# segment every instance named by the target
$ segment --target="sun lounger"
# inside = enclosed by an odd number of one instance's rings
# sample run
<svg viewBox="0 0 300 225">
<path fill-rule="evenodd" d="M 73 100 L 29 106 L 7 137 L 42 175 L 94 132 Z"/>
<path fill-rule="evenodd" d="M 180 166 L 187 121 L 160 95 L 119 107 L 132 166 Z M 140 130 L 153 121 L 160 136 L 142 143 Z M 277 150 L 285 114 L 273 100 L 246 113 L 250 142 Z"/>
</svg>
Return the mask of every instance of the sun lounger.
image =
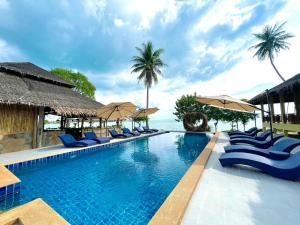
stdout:
<svg viewBox="0 0 300 225">
<path fill-rule="evenodd" d="M 260 170 L 263 172 L 275 177 L 290 180 L 296 180 L 300 178 L 300 151 L 283 160 L 276 160 L 253 154 L 241 152 L 234 152 L 232 153 L 225 153 L 218 159 L 223 167 L 228 166 L 237 165 L 237 164 L 250 166 Z M 282 154 L 288 154 L 287 152 Z"/>
<path fill-rule="evenodd" d="M 134 136 L 138 136 L 142 134 L 141 133 L 137 131 L 132 131 L 127 128 L 123 128 L 123 130 L 122 128 L 123 134 L 130 134 Z"/>
<path fill-rule="evenodd" d="M 150 129 L 149 127 L 145 126 L 143 126 L 144 131 L 158 132 L 160 130 L 154 129 Z"/>
<path fill-rule="evenodd" d="M 84 147 L 93 145 L 97 144 L 97 142 L 92 140 L 84 140 L 76 141 L 76 140 L 72 135 L 68 134 L 63 134 L 65 135 L 59 135 L 60 140 L 61 140 L 65 147 Z"/>
<path fill-rule="evenodd" d="M 86 139 L 90 140 L 94 140 L 95 141 L 99 144 L 107 143 L 110 142 L 110 138 L 104 137 L 97 137 L 97 135 L 93 132 L 85 132 L 84 135 L 86 138 Z"/>
<path fill-rule="evenodd" d="M 154 133 L 151 131 L 146 131 L 140 127 L 135 127 L 135 130 L 141 133 Z"/>
<path fill-rule="evenodd" d="M 243 133 L 241 134 L 248 133 L 249 134 L 258 129 L 255 127 L 253 127 L 248 130 L 244 132 L 240 131 L 232 131 L 227 133 L 230 135 L 240 134 Z"/>
<path fill-rule="evenodd" d="M 119 134 L 116 130 L 112 129 L 109 129 L 109 131 L 110 135 L 114 138 L 126 138 L 131 137 L 134 135 L 128 134 Z"/>
<path fill-rule="evenodd" d="M 250 133 L 240 133 L 237 135 L 246 136 L 244 137 L 248 136 L 252 136 L 252 137 L 256 136 L 259 131 L 260 130 L 255 129 L 257 130 L 255 130 Z M 229 134 L 230 138 L 231 136 L 235 136 L 238 134 L 234 133 L 236 134 Z"/>
<path fill-rule="evenodd" d="M 254 140 L 256 139 L 244 138 L 239 138 L 231 140 L 230 141 L 231 144 L 234 145 L 241 145 L 247 144 L 260 148 L 267 148 L 271 147 L 274 143 L 283 137 L 285 136 L 283 135 L 275 135 L 274 134 L 273 139 L 268 139 L 264 141 Z"/>
<path fill-rule="evenodd" d="M 271 134 L 273 132 L 270 130 L 268 130 L 264 132 L 257 136 L 251 137 L 253 136 L 238 135 L 234 135 L 230 136 L 230 139 L 245 138 L 253 139 L 256 140 L 263 141 L 267 139 Z"/>
<path fill-rule="evenodd" d="M 272 154 L 269 153 L 272 152 L 277 152 L 279 155 L 281 151 L 282 152 L 287 153 L 287 155 L 285 154 L 282 155 L 288 156 L 291 151 L 295 148 L 299 146 L 300 146 L 300 140 L 299 140 L 292 138 L 281 138 L 281 139 L 277 141 L 274 145 L 266 149 L 258 148 L 253 146 L 247 145 L 235 145 L 223 147 L 226 153 L 241 152 L 263 156 L 268 158 L 273 157 L 271 156 L 276 157 L 276 155 Z M 280 155 L 279 158 L 277 159 L 280 159 Z"/>
</svg>

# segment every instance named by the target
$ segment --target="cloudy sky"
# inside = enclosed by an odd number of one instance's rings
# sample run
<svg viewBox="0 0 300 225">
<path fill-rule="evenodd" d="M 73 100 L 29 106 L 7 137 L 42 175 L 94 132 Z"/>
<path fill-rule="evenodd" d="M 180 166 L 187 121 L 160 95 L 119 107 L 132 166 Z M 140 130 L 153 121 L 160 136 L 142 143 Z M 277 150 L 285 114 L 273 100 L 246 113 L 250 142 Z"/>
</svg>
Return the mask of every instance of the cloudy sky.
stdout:
<svg viewBox="0 0 300 225">
<path fill-rule="evenodd" d="M 136 54 L 135 46 L 139 46 L 144 42 L 151 40 L 156 48 L 160 47 L 165 49 L 162 59 L 169 65 L 164 71 L 164 76 L 159 79 L 159 84 L 150 90 L 150 105 L 162 109 L 153 117 L 160 118 L 166 118 L 172 116 L 175 100 L 184 94 L 214 95 L 227 94 L 240 98 L 249 98 L 262 91 L 280 82 L 268 61 L 260 62 L 252 57 L 253 53 L 247 49 L 255 43 L 252 33 L 261 31 L 264 25 L 287 21 L 285 29 L 289 32 L 293 33 L 296 37 L 290 40 L 291 49 L 283 52 L 274 61 L 285 78 L 289 78 L 299 72 L 300 44 L 300 32 L 299 28 L 300 14 L 300 0 L 294 0 L 229 1 L 207 0 L 83 0 L 79 1 L 71 0 L 20 0 L 16 1 L 0 0 L 0 61 L 29 61 L 47 69 L 59 67 L 77 70 L 87 75 L 97 88 L 96 99 L 105 104 L 114 101 L 132 101 L 142 108 L 145 104 L 146 93 L 142 83 L 138 83 L 135 75 L 130 73 L 131 57 Z"/>
</svg>

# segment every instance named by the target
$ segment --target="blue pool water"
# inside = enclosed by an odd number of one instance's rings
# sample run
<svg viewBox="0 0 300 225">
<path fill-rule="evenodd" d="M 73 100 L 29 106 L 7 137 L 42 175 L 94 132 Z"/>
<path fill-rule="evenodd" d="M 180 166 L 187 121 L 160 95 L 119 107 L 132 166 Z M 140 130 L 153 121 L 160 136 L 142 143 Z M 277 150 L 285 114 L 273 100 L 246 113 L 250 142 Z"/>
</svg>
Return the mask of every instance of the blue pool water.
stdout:
<svg viewBox="0 0 300 225">
<path fill-rule="evenodd" d="M 158 209 L 208 142 L 209 138 L 205 135 L 177 133 L 173 132 L 133 141 L 75 158 L 30 169 L 25 169 L 15 173 L 22 180 L 21 192 L 19 200 L 14 202 L 15 205 L 23 204 L 37 198 L 41 198 L 72 224 L 84 224 L 88 225 L 99 224 L 147 224 Z"/>
</svg>

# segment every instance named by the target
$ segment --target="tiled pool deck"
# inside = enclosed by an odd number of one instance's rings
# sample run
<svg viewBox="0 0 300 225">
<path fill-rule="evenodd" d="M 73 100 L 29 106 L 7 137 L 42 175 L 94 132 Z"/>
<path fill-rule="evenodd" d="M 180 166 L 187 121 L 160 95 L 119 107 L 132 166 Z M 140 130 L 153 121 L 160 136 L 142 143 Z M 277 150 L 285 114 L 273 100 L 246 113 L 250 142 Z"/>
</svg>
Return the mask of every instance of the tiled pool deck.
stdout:
<svg viewBox="0 0 300 225">
<path fill-rule="evenodd" d="M 182 221 L 182 225 L 195 225 L 199 224 L 212 225 L 289 225 L 296 225 L 300 224 L 300 182 L 286 181 L 269 176 L 248 167 L 231 167 L 223 168 L 220 164 L 218 158 L 224 151 L 223 147 L 228 144 L 228 137 L 222 132 L 215 146 L 189 204 Z"/>
</svg>

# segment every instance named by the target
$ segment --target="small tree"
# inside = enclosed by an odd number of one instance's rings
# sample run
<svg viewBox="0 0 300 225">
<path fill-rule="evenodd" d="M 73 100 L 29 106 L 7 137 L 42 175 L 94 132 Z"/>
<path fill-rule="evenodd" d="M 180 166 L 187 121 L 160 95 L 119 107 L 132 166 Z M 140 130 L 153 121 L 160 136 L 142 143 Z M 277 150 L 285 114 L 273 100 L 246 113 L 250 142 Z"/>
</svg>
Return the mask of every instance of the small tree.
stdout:
<svg viewBox="0 0 300 225">
<path fill-rule="evenodd" d="M 206 111 L 206 106 L 197 101 L 196 96 L 194 95 L 183 95 L 179 100 L 178 98 L 175 104 L 175 112 L 173 113 L 177 118 L 178 119 L 174 119 L 178 122 L 183 121 L 183 118 L 186 113 L 195 112 L 201 112 L 205 113 Z"/>
<path fill-rule="evenodd" d="M 134 123 L 138 123 L 139 125 L 140 127 L 141 125 L 141 123 L 144 122 L 148 122 L 149 121 L 149 117 L 147 116 L 143 117 L 138 117 L 133 119 Z"/>
<path fill-rule="evenodd" d="M 207 107 L 206 112 L 207 110 L 207 115 L 209 120 L 215 120 L 214 127 L 215 125 L 215 132 L 217 132 L 217 128 L 218 122 L 224 120 L 224 110 L 216 107 Z"/>
<path fill-rule="evenodd" d="M 207 129 L 207 116 L 206 118 L 207 108 L 208 106 L 204 105 L 197 101 L 197 99 L 195 95 L 183 95 L 179 100 L 178 98 L 175 104 L 175 111 L 173 114 L 178 118 L 174 119 L 179 122 L 179 121 L 183 121 L 185 129 L 187 129 L 187 127 L 189 127 L 194 126 L 194 129 L 196 124 L 201 120 L 202 120 L 202 125 L 205 125 L 206 127 L 205 129 Z M 197 127 L 200 129 L 201 128 L 202 130 L 202 126 Z M 185 124 L 188 123 L 188 126 Z"/>
<path fill-rule="evenodd" d="M 82 95 L 90 98 L 95 99 L 95 94 L 96 88 L 88 79 L 85 75 L 79 72 L 75 72 L 71 70 L 59 68 L 58 68 L 50 70 L 52 71 L 50 72 L 53 73 L 59 76 L 65 80 L 71 82 L 76 87 L 73 89 Z"/>
</svg>

